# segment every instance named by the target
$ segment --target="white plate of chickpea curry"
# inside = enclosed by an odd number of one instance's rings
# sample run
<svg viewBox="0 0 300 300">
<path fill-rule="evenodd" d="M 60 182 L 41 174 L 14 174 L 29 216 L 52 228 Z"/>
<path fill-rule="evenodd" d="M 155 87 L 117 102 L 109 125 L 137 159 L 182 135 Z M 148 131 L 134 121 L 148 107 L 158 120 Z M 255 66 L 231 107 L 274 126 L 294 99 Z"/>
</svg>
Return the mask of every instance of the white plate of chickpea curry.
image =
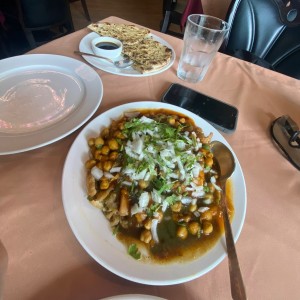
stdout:
<svg viewBox="0 0 300 300">
<path fill-rule="evenodd" d="M 210 142 L 217 139 L 233 150 L 217 130 L 201 118 L 186 110 L 169 104 L 151 101 L 130 103 L 116 107 L 102 114 L 87 125 L 78 136 L 71 147 L 65 163 L 62 188 L 64 206 L 66 215 L 74 234 L 85 250 L 100 264 L 112 272 L 126 279 L 144 284 L 159 285 L 167 285 L 185 282 L 196 278 L 206 273 L 219 264 L 226 255 L 226 247 L 223 238 L 223 223 L 221 210 L 219 206 L 221 190 L 218 184 L 218 166 L 210 150 Z M 242 170 L 236 156 L 232 150 L 236 160 L 236 168 L 227 187 L 227 193 L 234 237 L 236 241 L 242 229 L 246 212 L 246 188 Z"/>
</svg>

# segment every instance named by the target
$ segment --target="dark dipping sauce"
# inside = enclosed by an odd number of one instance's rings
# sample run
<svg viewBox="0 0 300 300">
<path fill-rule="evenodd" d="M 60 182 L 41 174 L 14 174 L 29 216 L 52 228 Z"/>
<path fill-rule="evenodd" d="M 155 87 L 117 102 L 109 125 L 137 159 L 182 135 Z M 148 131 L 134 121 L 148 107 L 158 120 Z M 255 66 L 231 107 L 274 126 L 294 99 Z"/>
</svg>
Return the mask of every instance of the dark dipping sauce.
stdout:
<svg viewBox="0 0 300 300">
<path fill-rule="evenodd" d="M 137 245 L 140 251 L 143 247 L 146 251 L 147 255 L 143 252 L 142 260 L 162 264 L 166 264 L 175 262 L 179 263 L 184 262 L 191 261 L 198 258 L 203 255 L 215 246 L 224 232 L 223 218 L 221 214 L 216 218 L 212 222 L 214 229 L 212 233 L 208 235 L 202 234 L 200 238 L 190 235 L 184 240 L 179 239 L 176 234 L 177 223 L 173 221 L 171 217 L 169 219 L 170 213 L 170 208 L 166 211 L 164 219 L 159 223 L 157 229 L 160 242 L 152 247 L 139 241 L 140 234 L 142 229 L 136 228 L 135 226 L 125 229 L 120 227 L 116 237 L 128 248 L 133 242 Z M 232 220 L 234 213 L 234 209 L 232 197 L 232 183 L 230 179 L 227 182 L 226 189 L 227 203 L 230 220 Z"/>
<path fill-rule="evenodd" d="M 107 42 L 103 41 L 105 42 L 100 42 L 96 44 L 96 47 L 100 49 L 107 50 L 115 50 L 119 48 L 119 45 L 116 44 L 111 42 Z"/>
</svg>

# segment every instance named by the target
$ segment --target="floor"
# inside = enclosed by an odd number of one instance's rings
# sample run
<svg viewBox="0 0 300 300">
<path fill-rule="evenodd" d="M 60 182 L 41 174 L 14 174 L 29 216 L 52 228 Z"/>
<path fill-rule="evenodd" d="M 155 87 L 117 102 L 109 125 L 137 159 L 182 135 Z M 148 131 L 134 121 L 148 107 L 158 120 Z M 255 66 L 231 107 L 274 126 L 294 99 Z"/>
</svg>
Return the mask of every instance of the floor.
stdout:
<svg viewBox="0 0 300 300">
<path fill-rule="evenodd" d="M 159 25 L 162 18 L 162 0 L 108 0 L 104 1 L 98 0 L 86 0 L 92 23 L 107 17 L 112 16 L 116 16 L 141 25 L 155 30 L 159 30 Z M 81 1 L 75 1 L 70 4 L 74 26 L 76 30 L 80 29 L 86 26 L 91 22 L 86 19 L 84 14 L 83 9 L 81 5 Z"/>
</svg>

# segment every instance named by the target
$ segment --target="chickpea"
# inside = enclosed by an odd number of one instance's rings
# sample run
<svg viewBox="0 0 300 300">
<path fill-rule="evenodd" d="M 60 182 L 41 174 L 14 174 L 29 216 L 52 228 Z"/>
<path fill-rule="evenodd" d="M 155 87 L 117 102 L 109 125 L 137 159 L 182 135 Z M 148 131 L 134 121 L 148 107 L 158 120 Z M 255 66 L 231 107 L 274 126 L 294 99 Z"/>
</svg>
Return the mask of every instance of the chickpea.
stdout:
<svg viewBox="0 0 300 300">
<path fill-rule="evenodd" d="M 90 138 L 88 141 L 88 145 L 91 147 L 95 145 L 95 139 L 94 138 Z"/>
<path fill-rule="evenodd" d="M 125 138 L 124 134 L 120 131 L 116 131 L 114 134 L 114 137 L 123 140 L 121 139 L 125 139 Z"/>
<path fill-rule="evenodd" d="M 201 222 L 203 220 L 211 221 L 212 219 L 212 212 L 209 210 L 206 211 L 202 213 L 201 214 L 200 218 Z"/>
<path fill-rule="evenodd" d="M 214 196 L 213 198 L 213 194 L 209 193 L 208 192 L 205 196 L 205 199 L 209 200 L 213 200 Z"/>
<path fill-rule="evenodd" d="M 95 152 L 96 151 L 96 147 L 94 146 L 90 146 L 90 153 L 93 157 Z"/>
<path fill-rule="evenodd" d="M 110 151 L 110 148 L 106 145 L 101 148 L 101 153 L 104 155 L 108 155 Z"/>
<path fill-rule="evenodd" d="M 218 203 L 221 199 L 221 191 L 217 190 L 216 189 L 214 193 L 215 199 Z"/>
<path fill-rule="evenodd" d="M 199 233 L 200 229 L 200 224 L 198 222 L 194 221 L 188 224 L 188 228 L 189 232 L 193 235 L 197 235 Z"/>
<path fill-rule="evenodd" d="M 196 211 L 197 209 L 197 205 L 195 204 L 191 204 L 189 207 L 189 211 L 192 212 Z"/>
<path fill-rule="evenodd" d="M 104 141 L 102 137 L 97 137 L 94 142 L 95 146 L 95 147 L 99 149 L 100 148 L 104 145 Z"/>
<path fill-rule="evenodd" d="M 95 150 L 94 156 L 96 158 L 94 159 L 101 160 L 102 154 L 101 155 L 101 151 L 102 150 L 99 149 Z"/>
<path fill-rule="evenodd" d="M 115 161 L 118 157 L 118 152 L 114 151 L 112 151 L 109 155 L 109 159 Z"/>
<path fill-rule="evenodd" d="M 179 119 L 179 121 L 181 124 L 185 124 L 186 123 L 186 119 L 182 117 L 182 118 Z"/>
<path fill-rule="evenodd" d="M 102 178 L 100 182 L 100 188 L 101 190 L 105 190 L 108 189 L 109 185 L 109 180 L 106 178 Z"/>
<path fill-rule="evenodd" d="M 213 159 L 210 157 L 206 157 L 205 161 L 205 165 L 208 167 L 212 167 L 213 163 Z"/>
<path fill-rule="evenodd" d="M 99 156 L 100 157 L 100 161 L 103 162 L 108 161 L 109 160 L 109 156 L 107 155 L 101 155 L 101 157 Z"/>
<path fill-rule="evenodd" d="M 183 240 L 187 238 L 188 234 L 188 231 L 186 227 L 184 226 L 179 226 L 177 230 L 177 237 Z"/>
<path fill-rule="evenodd" d="M 203 148 L 200 149 L 201 153 L 203 153 L 203 155 L 206 155 L 208 152 L 209 151 Z M 202 142 L 201 138 L 200 141 Z"/>
<path fill-rule="evenodd" d="M 204 221 L 202 225 L 203 232 L 205 235 L 209 235 L 213 230 L 213 226 L 212 223 L 208 222 L 209 221 Z"/>
<path fill-rule="evenodd" d="M 107 171 L 106 172 L 110 171 L 110 169 L 111 169 L 113 165 L 112 161 L 106 160 L 108 161 L 104 161 L 103 164 L 103 171 Z"/>
<path fill-rule="evenodd" d="M 147 214 L 145 213 L 137 213 L 136 212 L 135 217 L 138 223 L 142 223 L 147 217 Z"/>
<path fill-rule="evenodd" d="M 173 126 L 174 125 L 175 125 L 176 120 L 172 117 L 171 116 L 168 120 L 168 123 Z"/>
<path fill-rule="evenodd" d="M 108 140 L 108 146 L 110 150 L 117 150 L 119 149 L 119 145 L 116 139 L 112 139 Z"/>
<path fill-rule="evenodd" d="M 145 229 L 151 230 L 149 229 L 151 229 L 152 219 L 151 218 L 147 218 L 145 222 L 144 221 L 144 225 Z"/>
<path fill-rule="evenodd" d="M 171 210 L 174 212 L 180 212 L 180 211 L 182 207 L 182 203 L 179 201 L 177 202 L 171 206 Z"/>
<path fill-rule="evenodd" d="M 87 161 L 86 161 L 85 165 L 86 169 L 92 169 L 96 164 L 97 163 L 96 160 L 92 159 L 91 159 Z"/>
<path fill-rule="evenodd" d="M 152 239 L 152 235 L 150 230 L 145 230 L 141 233 L 140 240 L 143 242 L 149 244 Z"/>
<path fill-rule="evenodd" d="M 96 165 L 98 168 L 102 170 L 103 168 L 103 164 L 100 160 Z"/>
<path fill-rule="evenodd" d="M 149 181 L 141 180 L 139 180 L 138 183 L 140 188 L 143 189 L 147 188 L 149 185 Z"/>
<path fill-rule="evenodd" d="M 104 128 L 101 135 L 102 135 L 102 137 L 106 139 L 107 137 L 108 139 L 109 133 L 109 129 L 108 128 Z"/>
<path fill-rule="evenodd" d="M 182 218 L 183 221 L 187 223 L 190 222 L 191 218 L 191 215 L 184 215 Z"/>
</svg>

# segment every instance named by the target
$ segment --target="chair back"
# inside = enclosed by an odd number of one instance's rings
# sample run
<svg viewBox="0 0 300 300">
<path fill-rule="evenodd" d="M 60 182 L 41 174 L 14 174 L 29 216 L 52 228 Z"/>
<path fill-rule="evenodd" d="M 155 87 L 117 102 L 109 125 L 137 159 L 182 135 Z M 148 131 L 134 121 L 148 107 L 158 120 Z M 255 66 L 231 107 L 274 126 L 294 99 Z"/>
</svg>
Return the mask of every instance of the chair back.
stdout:
<svg viewBox="0 0 300 300">
<path fill-rule="evenodd" d="M 69 33 L 73 32 L 74 30 L 70 8 L 68 0 L 16 0 L 17 4 L 19 19 L 21 25 L 24 31 L 28 41 L 31 47 L 33 48 L 39 45 Z M 45 38 L 46 39 L 41 42 L 35 38 L 35 34 L 40 31 Z M 46 31 L 51 34 L 47 37 Z"/>
<path fill-rule="evenodd" d="M 160 24 L 160 31 L 167 34 L 175 36 L 181 38 L 183 38 L 183 33 L 181 28 L 180 28 L 182 16 L 185 8 L 186 6 L 186 1 L 180 0 L 163 0 L 163 19 Z M 174 28 L 170 29 L 170 26 Z M 174 25 L 176 26 L 171 26 Z"/>
<path fill-rule="evenodd" d="M 240 51 L 246 52 L 251 54 L 260 60 L 264 60 L 268 64 L 275 70 L 296 78 L 300 78 L 300 0 L 233 0 L 229 8 L 226 19 L 230 26 L 230 31 L 223 45 L 222 51 L 231 55 Z"/>
<path fill-rule="evenodd" d="M 58 23 L 65 22 L 68 18 L 68 7 L 65 0 L 18 0 L 21 8 L 20 12 L 22 13 L 24 25 L 28 28 L 33 28 L 47 26 L 52 25 Z"/>
</svg>

